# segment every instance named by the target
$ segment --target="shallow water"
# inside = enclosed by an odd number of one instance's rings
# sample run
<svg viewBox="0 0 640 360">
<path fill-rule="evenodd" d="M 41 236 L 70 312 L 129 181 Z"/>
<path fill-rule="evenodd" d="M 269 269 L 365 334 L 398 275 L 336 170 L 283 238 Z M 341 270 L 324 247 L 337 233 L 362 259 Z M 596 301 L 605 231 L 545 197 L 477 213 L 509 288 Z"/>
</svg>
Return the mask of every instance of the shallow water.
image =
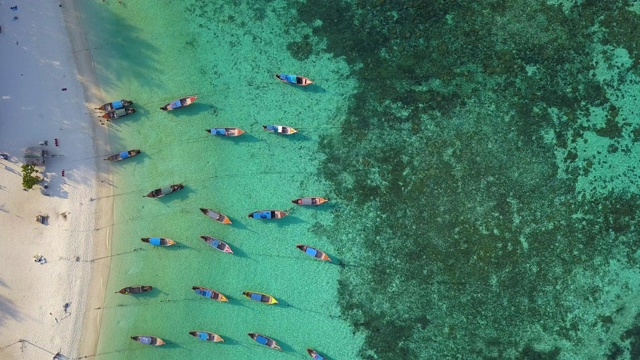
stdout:
<svg viewBox="0 0 640 360">
<path fill-rule="evenodd" d="M 638 7 L 634 2 L 554 1 L 421 2 L 309 0 L 305 2 L 185 2 L 155 6 L 87 4 L 88 12 L 102 11 L 110 21 L 94 25 L 94 53 L 106 98 L 134 97 L 140 113 L 113 124 L 113 149 L 141 147 L 145 154 L 115 166 L 117 202 L 113 255 L 110 291 L 137 282 L 158 287 L 150 297 L 107 296 L 100 352 L 119 359 L 133 354 L 145 358 L 205 357 L 204 350 L 226 358 L 285 357 L 253 343 L 245 334 L 253 330 L 276 338 L 287 354 L 306 358 L 305 347 L 314 347 L 334 359 L 428 359 L 432 358 L 515 359 L 635 358 L 640 357 L 638 291 L 638 122 Z M 250 211 L 269 208 L 288 209 L 289 200 L 309 193 L 332 197 L 330 205 L 315 209 L 297 208 L 281 222 L 265 223 L 244 218 Z M 242 290 L 264 291 L 284 300 L 289 306 L 267 307 L 250 303 L 239 296 Z M 325 249 L 343 267 L 311 261 L 294 248 L 299 242 Z M 305 74 L 318 84 L 304 89 L 279 84 L 272 74 L 281 71 Z M 209 286 L 233 297 L 229 305 L 195 298 L 191 285 Z M 159 201 L 139 196 L 158 186 L 183 181 L 188 189 Z M 155 109 L 172 99 L 193 93 L 201 95 L 196 105 L 168 114 Z M 250 133 L 237 139 L 214 139 L 202 130 L 214 126 L 239 126 Z M 147 349 L 127 339 L 141 333 L 162 336 L 173 343 L 165 349 Z M 213 252 L 197 236 L 206 234 L 219 237 L 238 250 L 235 256 Z M 287 138 L 264 133 L 260 126 L 271 121 L 300 128 L 302 133 Z M 150 235 L 171 237 L 180 244 L 172 249 L 149 249 L 137 239 Z M 213 331 L 229 339 L 224 345 L 200 343 L 186 334 L 193 329 Z M 197 207 L 210 207 L 230 215 L 235 225 L 219 226 L 199 213 Z M 110 76 L 125 68 L 127 76 Z"/>
</svg>

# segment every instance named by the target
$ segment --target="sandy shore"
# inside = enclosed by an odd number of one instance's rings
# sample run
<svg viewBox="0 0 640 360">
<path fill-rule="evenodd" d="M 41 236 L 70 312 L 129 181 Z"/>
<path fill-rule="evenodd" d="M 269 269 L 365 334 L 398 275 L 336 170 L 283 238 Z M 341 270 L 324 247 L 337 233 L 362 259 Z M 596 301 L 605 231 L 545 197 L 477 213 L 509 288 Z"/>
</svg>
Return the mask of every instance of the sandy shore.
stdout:
<svg viewBox="0 0 640 360">
<path fill-rule="evenodd" d="M 68 359 L 94 354 L 99 334 L 99 311 L 92 310 L 103 302 L 109 267 L 108 251 L 113 211 L 110 196 L 112 191 L 108 164 L 101 159 L 110 152 L 107 129 L 99 124 L 93 108 L 103 100 L 97 83 L 90 52 L 87 48 L 81 20 L 77 13 L 74 0 L 0 3 L 0 79 L 0 153 L 8 154 L 8 159 L 0 161 L 0 265 L 0 359 L 50 359 L 58 352 Z M 50 153 L 42 172 L 49 187 L 22 191 L 20 166 L 24 163 L 23 148 L 46 143 L 42 148 Z M 48 224 L 42 224 L 35 221 L 36 215 L 49 215 Z M 42 263 L 34 262 L 34 255 L 41 255 L 47 260 Z M 15 5 L 19 6 L 15 12 L 10 8 Z"/>
</svg>

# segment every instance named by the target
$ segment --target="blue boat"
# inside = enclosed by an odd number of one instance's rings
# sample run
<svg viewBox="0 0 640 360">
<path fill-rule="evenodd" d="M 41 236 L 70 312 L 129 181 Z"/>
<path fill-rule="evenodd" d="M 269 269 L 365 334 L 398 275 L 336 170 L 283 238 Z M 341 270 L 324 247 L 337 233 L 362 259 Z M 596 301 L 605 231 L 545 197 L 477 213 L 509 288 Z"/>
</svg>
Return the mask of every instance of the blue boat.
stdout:
<svg viewBox="0 0 640 360">
<path fill-rule="evenodd" d="M 137 155 L 141 153 L 141 151 L 139 150 L 131 150 L 127 151 L 121 152 L 117 154 L 111 155 L 104 159 L 104 160 L 113 161 L 120 161 Z"/>
<path fill-rule="evenodd" d="M 250 337 L 260 344 L 276 350 L 282 351 L 282 350 L 275 340 L 272 339 L 266 336 L 256 333 L 248 333 L 249 338 Z"/>
</svg>

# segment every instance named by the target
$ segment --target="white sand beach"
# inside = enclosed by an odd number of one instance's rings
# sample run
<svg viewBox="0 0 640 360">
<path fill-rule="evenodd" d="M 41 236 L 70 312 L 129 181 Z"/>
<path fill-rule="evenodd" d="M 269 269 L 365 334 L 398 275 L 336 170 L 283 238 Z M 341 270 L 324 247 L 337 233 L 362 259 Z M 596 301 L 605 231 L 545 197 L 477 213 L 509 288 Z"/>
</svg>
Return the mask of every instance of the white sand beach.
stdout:
<svg viewBox="0 0 640 360">
<path fill-rule="evenodd" d="M 109 269 L 109 259 L 94 260 L 108 255 L 112 207 L 109 164 L 101 159 L 110 152 L 106 127 L 100 125 L 94 109 L 103 100 L 93 71 L 91 55 L 86 46 L 81 20 L 75 10 L 75 0 L 0 2 L 0 152 L 9 157 L 0 161 L 0 359 L 52 359 L 58 351 L 62 360 L 95 354 L 99 329 L 99 311 L 91 310 L 103 303 L 105 286 Z M 48 188 L 35 187 L 29 191 L 23 191 L 21 169 L 24 162 L 23 149 L 33 146 L 40 147 L 50 154 L 42 171 Z M 36 223 L 36 215 L 48 215 L 48 224 Z M 46 261 L 34 262 L 34 255 L 41 255 Z"/>
</svg>

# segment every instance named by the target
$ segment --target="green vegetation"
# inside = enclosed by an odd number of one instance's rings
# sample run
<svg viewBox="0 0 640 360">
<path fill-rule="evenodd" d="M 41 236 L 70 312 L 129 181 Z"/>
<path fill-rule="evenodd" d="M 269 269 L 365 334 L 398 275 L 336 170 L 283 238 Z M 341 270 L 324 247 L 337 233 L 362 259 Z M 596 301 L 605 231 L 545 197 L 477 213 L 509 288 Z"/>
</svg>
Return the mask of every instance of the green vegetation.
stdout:
<svg viewBox="0 0 640 360">
<path fill-rule="evenodd" d="M 21 168 L 23 175 L 23 180 L 22 185 L 24 189 L 31 189 L 43 180 L 42 178 L 33 173 L 37 174 L 39 172 L 34 165 L 28 164 L 24 164 Z"/>
</svg>

